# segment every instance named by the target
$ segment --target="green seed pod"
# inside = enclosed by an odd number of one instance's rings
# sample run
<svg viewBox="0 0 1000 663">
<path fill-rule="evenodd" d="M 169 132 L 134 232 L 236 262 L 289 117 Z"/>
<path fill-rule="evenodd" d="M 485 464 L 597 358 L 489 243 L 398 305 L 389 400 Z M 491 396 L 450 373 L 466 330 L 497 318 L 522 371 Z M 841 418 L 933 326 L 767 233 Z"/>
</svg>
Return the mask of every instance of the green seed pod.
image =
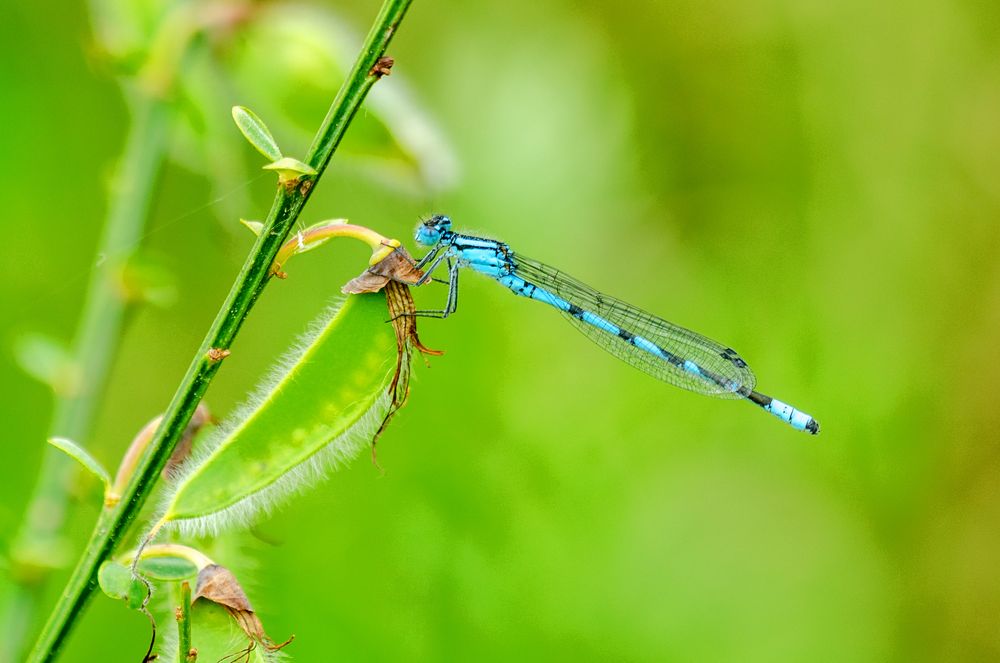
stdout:
<svg viewBox="0 0 1000 663">
<path fill-rule="evenodd" d="M 326 313 L 241 409 L 218 429 L 179 471 L 178 480 L 168 494 L 161 520 L 153 530 L 170 523 L 189 533 L 208 534 L 234 526 L 245 526 L 287 497 L 311 485 L 371 443 L 393 402 L 388 391 L 396 369 L 397 343 L 382 294 L 350 295 L 341 306 Z"/>
</svg>

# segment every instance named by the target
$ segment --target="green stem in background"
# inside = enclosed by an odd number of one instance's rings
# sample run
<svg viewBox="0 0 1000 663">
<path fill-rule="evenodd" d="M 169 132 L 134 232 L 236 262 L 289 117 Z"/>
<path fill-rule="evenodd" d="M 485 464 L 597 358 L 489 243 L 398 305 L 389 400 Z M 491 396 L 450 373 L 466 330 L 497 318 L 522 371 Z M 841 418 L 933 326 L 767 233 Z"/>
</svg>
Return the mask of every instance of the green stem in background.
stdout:
<svg viewBox="0 0 1000 663">
<path fill-rule="evenodd" d="M 54 660 L 97 585 L 98 569 L 122 541 L 130 525 L 151 493 L 157 479 L 220 365 L 220 359 L 228 349 L 270 276 L 271 265 L 362 102 L 373 85 L 385 72 L 387 65 L 381 58 L 412 0 L 386 0 L 352 69 L 332 105 L 310 149 L 307 161 L 318 172 L 314 178 L 304 178 L 298 185 L 279 188 L 264 226 L 165 414 L 157 433 L 139 462 L 117 505 L 102 512 L 88 545 L 28 659 L 33 662 Z"/>
<path fill-rule="evenodd" d="M 170 113 L 162 100 L 136 95 L 131 105 L 132 121 L 114 182 L 107 219 L 97 251 L 104 261 L 92 271 L 73 349 L 73 357 L 83 379 L 79 390 L 71 394 L 57 394 L 48 436 L 62 436 L 83 444 L 89 438 L 94 417 L 103 394 L 119 340 L 127 303 L 116 283 L 116 274 L 140 242 L 148 216 L 152 194 L 165 154 Z M 22 526 L 15 537 L 11 553 L 14 583 L 3 608 L 5 630 L 0 642 L 0 660 L 15 660 L 19 657 L 25 634 L 30 626 L 45 581 L 59 562 L 64 546 L 61 535 L 66 515 L 69 490 L 77 467 L 66 455 L 46 447 L 38 477 Z"/>
<path fill-rule="evenodd" d="M 125 84 L 131 121 L 109 200 L 109 208 L 90 281 L 75 338 L 72 357 L 78 374 L 82 376 L 79 390 L 69 395 L 57 393 L 48 438 L 64 437 L 86 447 L 116 353 L 129 300 L 120 281 L 125 263 L 140 244 L 150 212 L 154 187 L 167 152 L 171 121 L 171 92 L 185 59 L 190 55 L 201 31 L 228 24 L 233 17 L 222 11 L 201 11 L 178 6 L 161 17 L 163 22 L 148 52 L 148 62 L 130 82 Z M 0 636 L 0 660 L 13 660 L 20 656 L 25 635 L 30 627 L 41 592 L 53 569 L 63 565 L 64 545 L 61 536 L 76 468 L 60 454 L 44 453 L 40 473 L 21 526 L 13 541 L 11 555 L 14 583 L 0 610 L 3 632 Z M 91 8 L 92 14 L 100 14 L 96 6 Z"/>
</svg>

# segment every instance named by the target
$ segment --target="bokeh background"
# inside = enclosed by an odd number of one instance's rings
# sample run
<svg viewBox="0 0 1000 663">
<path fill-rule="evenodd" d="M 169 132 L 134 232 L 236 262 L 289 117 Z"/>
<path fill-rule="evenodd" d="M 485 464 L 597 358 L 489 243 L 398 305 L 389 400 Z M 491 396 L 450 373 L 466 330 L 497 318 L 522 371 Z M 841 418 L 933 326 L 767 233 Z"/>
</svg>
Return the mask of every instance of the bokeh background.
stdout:
<svg viewBox="0 0 1000 663">
<path fill-rule="evenodd" d="M 402 88 L 436 127 L 456 165 L 452 182 L 421 188 L 367 173 L 362 159 L 337 159 L 306 210 L 305 221 L 344 216 L 406 241 L 421 214 L 447 211 L 461 227 L 492 235 L 599 288 L 733 346 L 755 367 L 761 389 L 813 413 L 824 427 L 818 439 L 797 433 L 746 404 L 707 399 L 662 385 L 604 354 L 547 308 L 514 297 L 488 280 L 466 276 L 458 315 L 419 325 L 424 342 L 447 353 L 416 367 L 410 402 L 378 443 L 383 474 L 362 458 L 234 543 L 232 566 L 242 569 L 256 607 L 273 637 L 298 636 L 287 652 L 299 660 L 983 661 L 1000 659 L 1000 407 L 1000 228 L 1000 4 L 948 0 L 876 3 L 781 0 L 460 3 L 416 1 L 390 50 L 398 65 L 381 86 Z M 41 460 L 52 407 L 51 393 L 17 368 L 12 349 L 24 333 L 39 331 L 68 341 L 74 331 L 107 203 L 107 182 L 129 121 L 119 86 L 96 55 L 87 5 L 44 0 L 0 6 L 0 230 L 1 419 L 0 538 L 5 551 L 20 521 Z M 222 90 L 212 137 L 238 158 L 213 164 L 235 179 L 228 195 L 182 158 L 164 168 L 143 250 L 173 275 L 177 296 L 170 307 L 143 307 L 130 316 L 89 448 L 112 467 L 136 430 L 166 406 L 251 243 L 235 219 L 265 215 L 273 183 L 244 169 L 257 163 L 227 119 L 229 105 L 267 106 L 268 89 L 240 96 Z M 207 395 L 214 412 L 228 413 L 366 258 L 367 249 L 342 242 L 295 260 L 289 281 L 271 284 Z M 135 661 L 149 638 L 144 618 L 99 595 L 75 632 L 63 661 Z M 316 127 L 339 78 L 319 66 L 314 86 L 283 100 Z M 98 501 L 96 485 L 83 483 L 66 533 L 75 556 L 92 526 Z M 367 31 L 378 2 L 315 2 L 358 37 Z M 445 293 L 437 285 L 416 293 L 419 305 L 436 306 Z M 304 153 L 308 142 L 276 131 L 289 153 Z M 63 569 L 46 590 L 50 606 L 68 573 Z"/>
</svg>

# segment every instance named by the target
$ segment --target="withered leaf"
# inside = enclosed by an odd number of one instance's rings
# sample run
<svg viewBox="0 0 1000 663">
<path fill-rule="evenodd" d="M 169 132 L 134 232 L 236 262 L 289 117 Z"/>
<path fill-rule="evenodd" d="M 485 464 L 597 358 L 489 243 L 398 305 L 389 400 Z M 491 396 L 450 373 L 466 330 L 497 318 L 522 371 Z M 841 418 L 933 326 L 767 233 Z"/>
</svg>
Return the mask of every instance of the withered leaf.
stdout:
<svg viewBox="0 0 1000 663">
<path fill-rule="evenodd" d="M 440 355 L 444 352 L 429 349 L 421 343 L 418 335 L 414 304 L 409 286 L 417 283 L 423 275 L 413 259 L 401 245 L 383 259 L 343 286 L 341 291 L 348 295 L 383 291 L 386 297 L 389 319 L 393 326 L 397 343 L 397 357 L 396 368 L 389 389 L 392 400 L 390 407 L 372 441 L 372 461 L 377 465 L 375 450 L 377 440 L 395 413 L 405 404 L 409 391 L 410 367 L 413 349 L 428 355 Z"/>
<path fill-rule="evenodd" d="M 202 598 L 225 607 L 239 627 L 244 631 L 249 638 L 270 650 L 280 649 L 290 643 L 294 636 L 277 645 L 265 632 L 261 621 L 251 606 L 249 600 L 234 574 L 226 568 L 217 564 L 209 564 L 199 572 L 192 602 Z"/>
<path fill-rule="evenodd" d="M 215 564 L 208 564 L 198 574 L 193 600 L 204 598 L 229 608 L 253 612 L 252 608 L 246 595 L 233 573 L 221 565 Z"/>
<path fill-rule="evenodd" d="M 410 370 L 413 348 L 424 354 L 439 356 L 444 352 L 428 348 L 421 343 L 417 331 L 414 303 L 408 286 L 394 280 L 388 280 L 383 291 L 386 297 L 389 316 L 394 329 L 397 343 L 397 359 L 395 371 L 389 389 L 392 399 L 390 407 L 372 440 L 372 461 L 377 465 L 375 449 L 378 438 L 384 430 L 395 413 L 405 405 L 409 392 Z"/>
<path fill-rule="evenodd" d="M 423 272 L 415 266 L 415 262 L 405 249 L 400 246 L 382 260 L 366 269 L 362 274 L 348 282 L 342 288 L 343 294 L 357 294 L 381 291 L 390 281 L 406 284 L 414 284 L 423 276 Z"/>
</svg>

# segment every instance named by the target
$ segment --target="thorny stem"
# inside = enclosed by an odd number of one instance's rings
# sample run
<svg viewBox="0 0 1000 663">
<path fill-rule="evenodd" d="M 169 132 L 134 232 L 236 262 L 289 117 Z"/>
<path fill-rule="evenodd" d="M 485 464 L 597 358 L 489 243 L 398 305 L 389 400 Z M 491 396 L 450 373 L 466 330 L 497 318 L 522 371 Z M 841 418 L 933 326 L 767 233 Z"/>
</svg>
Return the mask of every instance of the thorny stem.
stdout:
<svg viewBox="0 0 1000 663">
<path fill-rule="evenodd" d="M 351 71 L 340 90 L 318 132 L 306 160 L 318 172 L 315 177 L 302 180 L 297 186 L 280 186 L 264 226 L 175 395 L 153 440 L 141 459 L 118 504 L 102 512 L 87 547 L 29 657 L 30 662 L 53 661 L 97 585 L 98 567 L 112 554 L 153 489 L 156 481 L 221 363 L 209 357 L 228 349 L 270 276 L 271 264 L 335 151 L 355 114 L 371 87 L 385 72 L 377 66 L 412 0 L 386 0 Z"/>
<path fill-rule="evenodd" d="M 84 379 L 76 392 L 68 394 L 57 394 L 48 436 L 62 436 L 82 443 L 90 436 L 93 418 L 107 381 L 128 303 L 114 280 L 124 263 L 140 241 L 156 181 L 165 153 L 169 121 L 165 101 L 137 94 L 132 104 L 132 121 L 118 168 L 105 227 L 97 252 L 104 260 L 92 271 L 73 349 L 73 359 Z M 11 554 L 14 582 L 3 609 L 6 630 L 0 641 L 0 660 L 14 660 L 20 656 L 25 632 L 31 622 L 44 582 L 59 562 L 62 540 L 60 535 L 66 516 L 67 493 L 75 472 L 75 464 L 63 454 L 48 450 L 43 455 L 42 464 L 23 524 L 15 537 Z"/>
</svg>

